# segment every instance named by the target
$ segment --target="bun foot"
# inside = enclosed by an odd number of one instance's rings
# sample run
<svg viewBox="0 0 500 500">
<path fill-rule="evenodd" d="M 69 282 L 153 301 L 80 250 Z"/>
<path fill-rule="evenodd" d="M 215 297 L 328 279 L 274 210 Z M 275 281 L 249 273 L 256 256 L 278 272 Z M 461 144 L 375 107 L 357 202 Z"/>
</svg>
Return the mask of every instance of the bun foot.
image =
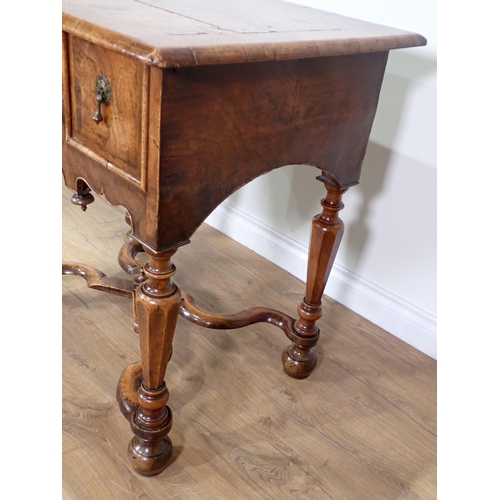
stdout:
<svg viewBox="0 0 500 500">
<path fill-rule="evenodd" d="M 153 444 L 136 437 L 131 440 L 128 449 L 128 454 L 134 471 L 143 476 L 153 476 L 161 473 L 168 465 L 172 455 L 172 445 L 170 437 L 166 436 L 160 441 Z"/>
<path fill-rule="evenodd" d="M 305 348 L 293 344 L 284 349 L 282 356 L 282 361 L 284 370 L 286 374 L 293 378 L 300 379 L 306 378 L 311 374 L 315 367 L 317 362 L 317 356 L 313 348 Z"/>
</svg>

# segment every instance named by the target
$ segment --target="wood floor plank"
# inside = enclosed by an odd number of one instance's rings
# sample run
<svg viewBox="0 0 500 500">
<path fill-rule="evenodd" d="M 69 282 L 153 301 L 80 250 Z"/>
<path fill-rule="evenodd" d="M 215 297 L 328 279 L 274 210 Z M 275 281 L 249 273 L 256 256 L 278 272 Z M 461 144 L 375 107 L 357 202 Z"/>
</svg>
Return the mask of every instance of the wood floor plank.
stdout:
<svg viewBox="0 0 500 500">
<path fill-rule="evenodd" d="M 226 499 L 233 500 L 290 498 L 363 500 L 436 499 L 436 362 L 331 299 L 325 298 L 316 371 L 306 380 L 291 380 L 282 370 L 280 354 L 289 341 L 278 328 L 262 324 L 231 331 L 206 330 L 180 319 L 174 339 L 174 353 L 166 377 L 175 424 L 170 434 L 174 447 L 172 464 L 159 476 L 146 479 L 135 474 L 127 463 L 126 449 L 132 434 L 115 401 L 116 384 L 124 366 L 139 360 L 139 342 L 132 330 L 132 300 L 88 289 L 80 277 L 64 276 L 63 289 L 63 499 Z M 253 305 L 272 306 L 294 315 L 303 294 L 304 283 L 208 226 L 202 225 L 190 244 L 180 249 L 173 258 L 178 270 L 173 281 L 194 296 L 200 306 L 213 312 L 234 312 Z M 63 258 L 93 265 L 111 276 L 126 276 L 115 261 L 127 230 L 123 209 L 112 207 L 100 197 L 84 213 L 68 201 L 72 193 L 63 188 Z"/>
<path fill-rule="evenodd" d="M 346 382 L 335 384 L 333 380 L 342 380 L 341 368 L 335 366 L 338 372 L 332 374 L 332 383 L 302 384 L 302 381 L 291 381 L 286 375 L 262 369 L 260 378 L 257 373 L 249 380 L 245 373 L 237 368 L 241 363 L 240 355 L 233 348 L 229 349 L 214 342 L 216 349 L 229 354 L 224 357 L 219 356 L 217 370 L 221 373 L 210 378 L 218 380 L 217 389 L 233 400 L 233 404 L 242 408 L 247 415 L 253 415 L 257 421 L 264 422 L 268 427 L 273 426 L 273 432 L 293 448 L 303 448 L 314 434 L 318 440 L 331 440 L 331 453 L 338 453 L 337 446 L 348 453 L 337 461 L 352 468 L 349 477 L 356 477 L 356 469 L 362 461 L 362 469 L 357 471 L 366 479 L 368 475 L 364 468 L 367 463 L 378 464 L 377 474 L 390 474 L 391 468 L 400 470 L 399 483 L 410 482 L 421 466 L 432 468 L 435 457 L 433 449 L 434 437 L 424 430 L 413 426 L 413 422 L 402 414 L 398 422 L 405 431 L 400 435 L 393 430 L 394 423 L 385 419 L 385 413 L 392 411 L 392 406 L 375 394 L 365 385 L 353 378 L 348 388 L 342 389 Z M 224 373 L 231 373 L 232 377 L 224 377 Z M 262 359 L 261 363 L 268 365 L 267 360 Z M 373 482 L 369 481 L 367 487 L 371 488 Z M 258 350 L 248 349 L 249 354 Z M 368 434 L 370 441 L 365 441 Z M 247 394 L 253 395 L 251 400 Z"/>
</svg>

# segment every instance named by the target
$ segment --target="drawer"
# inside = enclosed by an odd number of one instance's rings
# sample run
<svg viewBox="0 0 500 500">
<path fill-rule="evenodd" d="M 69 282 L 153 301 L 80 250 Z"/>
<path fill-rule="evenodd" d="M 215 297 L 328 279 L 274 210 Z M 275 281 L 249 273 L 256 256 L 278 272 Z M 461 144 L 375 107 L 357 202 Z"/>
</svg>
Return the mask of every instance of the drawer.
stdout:
<svg viewBox="0 0 500 500">
<path fill-rule="evenodd" d="M 141 185 L 146 182 L 141 173 L 145 171 L 147 135 L 148 80 L 149 68 L 132 58 L 114 51 L 109 50 L 77 37 L 71 36 L 68 43 L 69 69 L 69 91 L 71 102 L 71 129 L 72 143 L 93 157 L 97 154 L 101 159 L 101 163 Z M 96 87 L 96 80 L 101 75 L 105 77 L 111 90 L 111 97 L 108 105 L 101 103 L 100 110 L 102 120 L 98 124 L 93 118 L 97 110 Z"/>
</svg>

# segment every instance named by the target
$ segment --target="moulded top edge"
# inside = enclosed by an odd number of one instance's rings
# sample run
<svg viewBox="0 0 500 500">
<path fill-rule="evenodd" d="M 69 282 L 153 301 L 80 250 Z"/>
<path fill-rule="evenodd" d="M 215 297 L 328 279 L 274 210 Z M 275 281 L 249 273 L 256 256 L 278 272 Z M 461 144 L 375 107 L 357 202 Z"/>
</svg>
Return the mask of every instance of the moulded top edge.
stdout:
<svg viewBox="0 0 500 500">
<path fill-rule="evenodd" d="M 63 30 L 111 49 L 137 57 L 148 64 L 164 67 L 172 67 L 250 62 L 304 58 L 373 52 L 425 45 L 427 40 L 420 35 L 278 0 L 255 0 L 251 2 L 240 0 L 101 0 L 99 4 L 81 0 L 63 0 Z"/>
</svg>

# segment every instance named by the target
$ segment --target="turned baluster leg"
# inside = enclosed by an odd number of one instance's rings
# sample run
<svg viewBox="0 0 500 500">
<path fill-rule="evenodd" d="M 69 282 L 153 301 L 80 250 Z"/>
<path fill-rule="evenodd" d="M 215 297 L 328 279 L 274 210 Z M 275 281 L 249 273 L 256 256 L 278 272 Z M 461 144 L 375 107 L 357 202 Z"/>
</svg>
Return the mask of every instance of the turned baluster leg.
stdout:
<svg viewBox="0 0 500 500">
<path fill-rule="evenodd" d="M 143 252 L 143 247 L 132 235 L 133 231 L 132 224 L 132 220 L 127 211 L 124 218 L 126 223 L 129 227 L 129 229 L 124 236 L 124 241 L 125 243 L 120 251 L 118 259 L 120 266 L 123 270 L 132 275 L 133 281 L 138 285 L 147 279 L 143 271 L 143 266 L 134 258 L 139 251 Z M 136 301 L 133 301 L 133 329 L 135 333 L 138 333 L 138 329 L 136 307 Z"/>
<path fill-rule="evenodd" d="M 124 242 L 127 243 L 133 240 L 134 239 L 132 235 L 132 221 L 130 216 L 128 212 L 126 212 L 124 216 L 125 223 L 129 226 L 129 229 L 124 236 Z"/>
<path fill-rule="evenodd" d="M 347 189 L 324 182 L 328 194 L 321 202 L 323 209 L 322 213 L 313 218 L 309 254 L 305 297 L 298 307 L 299 318 L 295 323 L 293 327 L 298 339 L 283 351 L 282 360 L 285 372 L 293 378 L 304 378 L 310 375 L 316 366 L 317 358 L 313 347 L 317 343 L 320 332 L 316 323 L 322 317 L 322 310 L 321 299 L 337 253 L 344 230 L 343 221 L 338 216 L 338 212 L 345 206 L 340 199 Z"/>
<path fill-rule="evenodd" d="M 172 412 L 166 404 L 169 396 L 164 380 L 167 364 L 170 357 L 173 338 L 180 306 L 180 291 L 170 279 L 176 270 L 170 260 L 175 250 L 158 253 L 145 249 L 149 256 L 149 260 L 144 269 L 147 279 L 137 290 L 135 296 L 135 304 L 140 342 L 142 373 L 143 379 L 137 393 L 138 406 L 131 416 L 130 424 L 135 435 L 130 443 L 128 452 L 136 472 L 148 476 L 158 474 L 166 468 L 172 452 L 171 442 L 167 435 L 172 427 Z"/>
</svg>

